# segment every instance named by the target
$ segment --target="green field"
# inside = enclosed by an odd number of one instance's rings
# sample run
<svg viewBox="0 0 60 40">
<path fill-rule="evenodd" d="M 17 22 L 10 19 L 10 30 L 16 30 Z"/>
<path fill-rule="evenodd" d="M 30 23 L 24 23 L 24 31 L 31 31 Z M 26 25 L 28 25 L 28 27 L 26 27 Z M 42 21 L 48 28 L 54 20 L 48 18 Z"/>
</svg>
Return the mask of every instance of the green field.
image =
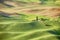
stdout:
<svg viewBox="0 0 60 40">
<path fill-rule="evenodd" d="M 0 40 L 60 40 L 60 20 L 59 22 L 60 18 L 55 19 L 42 16 L 38 16 L 39 18 L 38 22 L 36 19 L 36 16 L 38 15 L 32 15 L 34 16 L 30 15 L 25 15 L 24 14 L 20 15 L 21 16 L 17 19 L 16 17 L 10 18 L 5 17 L 1 16 L 0 19 Z M 29 19 L 30 19 L 30 20 L 29 21 Z"/>
<path fill-rule="evenodd" d="M 52 11 L 55 9 L 53 7 L 55 7 L 57 6 L 60 7 L 60 0 L 57 0 L 56 2 L 53 2 L 52 0 L 46 1 L 46 4 L 40 5 L 40 4 L 33 5 L 28 3 L 39 3 L 39 2 L 42 2 L 38 0 L 12 0 L 15 1 L 12 3 L 17 2 L 19 4 L 21 2 L 21 5 L 16 6 L 15 4 L 14 5 L 15 7 L 10 8 L 9 6 L 5 6 L 6 5 L 0 4 L 2 6 L 2 5 L 6 7 L 4 7 L 2 9 L 0 9 L 0 11 L 5 13 L 6 12 L 7 14 L 12 12 L 12 13 L 17 13 L 17 14 L 20 14 L 16 16 L 14 15 L 12 16 L 10 15 L 10 16 L 5 16 L 5 15 L 2 15 L 0 14 L 0 40 L 60 40 L 60 14 L 58 15 L 58 17 L 55 18 L 54 17 L 49 17 L 49 14 L 48 14 L 48 16 L 43 16 L 43 15 L 38 14 L 39 13 L 41 12 L 41 8 L 43 8 L 43 7 L 47 7 L 47 9 L 46 8 L 42 9 L 43 10 L 43 13 L 45 9 L 48 10 L 48 8 L 50 8 L 50 7 L 54 9 Z M 25 12 L 26 9 L 28 11 L 30 9 L 33 10 L 34 12 L 30 12 L 30 15 L 29 12 Z M 39 12 L 37 12 L 37 14 L 34 14 L 35 13 L 35 11 L 37 11 L 38 10 Z M 47 12 L 49 13 L 48 11 L 46 11 L 46 14 Z M 25 4 L 25 1 L 27 4 Z M 20 10 L 22 10 L 21 12 Z M 55 13 L 55 11 L 53 13 Z M 22 9 L 25 9 L 25 10 Z M 38 16 L 38 19 L 37 19 Z M 49 7 L 49 6 L 51 6 Z M 20 8 L 20 7 L 22 7 Z M 36 10 L 36 9 L 38 9 Z M 40 9 L 40 10 L 39 9 Z M 60 10 L 60 9 L 59 9 Z M 51 10 L 50 10 L 51 11 Z M 59 11 L 58 11 L 59 12 Z M 25 13 L 24 12 L 25 12 Z M 52 12 L 51 12 L 52 13 Z M 52 15 L 52 14 L 51 14 Z"/>
</svg>

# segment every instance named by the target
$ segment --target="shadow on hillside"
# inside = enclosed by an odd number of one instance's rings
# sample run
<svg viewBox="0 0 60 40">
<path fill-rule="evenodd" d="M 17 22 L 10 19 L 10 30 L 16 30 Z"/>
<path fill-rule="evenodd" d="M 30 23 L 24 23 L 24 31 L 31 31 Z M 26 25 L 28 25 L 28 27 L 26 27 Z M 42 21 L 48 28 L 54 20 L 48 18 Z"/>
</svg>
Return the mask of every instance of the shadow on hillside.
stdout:
<svg viewBox="0 0 60 40">
<path fill-rule="evenodd" d="M 0 0 L 0 4 L 2 4 L 8 7 L 13 7 L 13 6 L 5 3 L 4 4 L 5 0 Z"/>
<path fill-rule="evenodd" d="M 8 7 L 13 7 L 15 6 L 11 5 L 3 3 L 3 5 L 7 6 Z"/>
<path fill-rule="evenodd" d="M 48 31 L 49 32 L 52 34 L 57 35 L 55 36 L 59 39 L 57 40 L 60 40 L 60 30 L 58 30 L 50 31 L 52 30 Z"/>
<path fill-rule="evenodd" d="M 11 16 L 7 13 L 0 11 L 0 16 L 4 17 L 8 17 Z"/>
</svg>

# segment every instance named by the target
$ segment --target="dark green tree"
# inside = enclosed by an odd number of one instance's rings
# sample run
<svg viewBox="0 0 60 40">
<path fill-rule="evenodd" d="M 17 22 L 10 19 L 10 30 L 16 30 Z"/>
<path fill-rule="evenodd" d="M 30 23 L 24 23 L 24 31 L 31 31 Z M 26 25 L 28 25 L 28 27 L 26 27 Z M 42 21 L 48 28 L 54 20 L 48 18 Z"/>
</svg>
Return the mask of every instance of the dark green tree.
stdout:
<svg viewBox="0 0 60 40">
<path fill-rule="evenodd" d="M 36 16 L 36 21 L 38 21 L 38 16 Z"/>
</svg>

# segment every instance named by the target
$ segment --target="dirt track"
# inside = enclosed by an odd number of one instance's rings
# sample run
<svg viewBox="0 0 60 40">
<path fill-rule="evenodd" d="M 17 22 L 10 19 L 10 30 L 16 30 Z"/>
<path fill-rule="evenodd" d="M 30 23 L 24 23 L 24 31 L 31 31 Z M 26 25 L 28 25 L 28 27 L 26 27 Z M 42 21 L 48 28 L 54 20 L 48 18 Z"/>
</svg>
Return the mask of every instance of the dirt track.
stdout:
<svg viewBox="0 0 60 40">
<path fill-rule="evenodd" d="M 60 8 L 58 7 L 51 7 L 47 6 L 49 7 L 45 6 L 46 7 L 42 6 L 38 6 L 28 7 L 17 7 L 17 6 L 13 8 L 4 9 L 6 8 L 0 9 L 0 11 L 1 11 L 9 13 L 18 13 L 22 12 L 30 14 L 36 14 L 43 15 L 47 16 L 54 17 L 60 16 Z"/>
</svg>

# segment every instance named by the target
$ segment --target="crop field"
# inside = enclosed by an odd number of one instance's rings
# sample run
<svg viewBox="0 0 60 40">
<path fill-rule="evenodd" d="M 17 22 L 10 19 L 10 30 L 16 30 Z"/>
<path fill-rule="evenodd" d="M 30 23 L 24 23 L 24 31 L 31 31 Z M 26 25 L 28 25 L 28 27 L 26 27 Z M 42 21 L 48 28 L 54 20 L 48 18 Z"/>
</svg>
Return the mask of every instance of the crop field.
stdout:
<svg viewBox="0 0 60 40">
<path fill-rule="evenodd" d="M 27 0 L 14 0 L 12 1 L 4 1 L 8 3 L 6 4 L 10 4 L 8 5 L 5 4 L 4 6 L 1 2 L 0 5 L 0 40 L 60 40 L 60 2 L 59 4 L 60 1 L 58 0 L 57 0 L 54 4 L 52 0 L 46 1 L 46 4 L 42 4 L 38 3 L 42 1 L 37 0 L 29 0 L 31 1 Z M 12 5 L 14 6 L 11 6 Z"/>
</svg>

